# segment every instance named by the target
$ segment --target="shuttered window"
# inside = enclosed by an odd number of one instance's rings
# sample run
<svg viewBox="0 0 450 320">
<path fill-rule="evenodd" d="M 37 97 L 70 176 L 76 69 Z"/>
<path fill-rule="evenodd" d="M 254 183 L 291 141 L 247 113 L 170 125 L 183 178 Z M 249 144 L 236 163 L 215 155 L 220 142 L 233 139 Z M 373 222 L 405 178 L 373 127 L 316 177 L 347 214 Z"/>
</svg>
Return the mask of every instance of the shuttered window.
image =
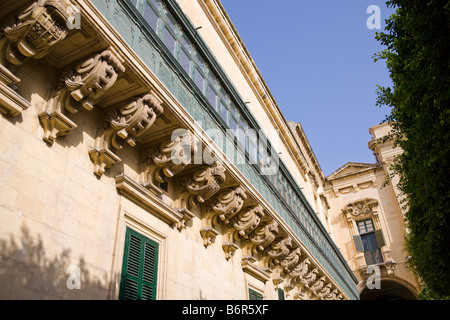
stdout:
<svg viewBox="0 0 450 320">
<path fill-rule="evenodd" d="M 129 228 L 127 228 L 126 232 L 124 253 L 122 271 L 119 299 L 124 300 L 156 300 L 157 276 L 158 246 L 157 243 Z"/>
<path fill-rule="evenodd" d="M 381 249 L 385 244 L 384 238 L 381 230 L 375 230 L 374 227 L 373 222 L 370 218 L 366 220 L 360 221 L 357 222 L 358 229 L 360 234 L 353 236 L 354 243 L 357 252 L 364 252 L 364 254 L 367 265 L 377 264 L 383 262 L 383 257 Z"/>
<path fill-rule="evenodd" d="M 256 291 L 252 289 L 249 289 L 249 300 L 263 300 L 263 295 L 259 292 Z"/>
<path fill-rule="evenodd" d="M 285 300 L 285 294 L 283 289 L 280 288 L 277 290 L 278 294 L 278 300 Z"/>
</svg>

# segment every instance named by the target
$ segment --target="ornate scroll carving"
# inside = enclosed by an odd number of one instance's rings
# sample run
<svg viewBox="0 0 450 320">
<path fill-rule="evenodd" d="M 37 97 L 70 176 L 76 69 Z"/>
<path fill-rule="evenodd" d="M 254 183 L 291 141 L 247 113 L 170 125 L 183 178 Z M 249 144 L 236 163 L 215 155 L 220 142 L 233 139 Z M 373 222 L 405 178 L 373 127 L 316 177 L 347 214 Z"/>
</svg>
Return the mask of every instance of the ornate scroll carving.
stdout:
<svg viewBox="0 0 450 320">
<path fill-rule="evenodd" d="M 318 291 L 324 286 L 326 278 L 324 277 L 326 276 L 323 276 L 318 279 L 311 285 L 310 290 L 316 295 L 318 295 Z M 320 292 L 322 292 L 321 290 Z"/>
<path fill-rule="evenodd" d="M 115 155 L 112 150 L 120 150 L 123 146 L 125 140 L 130 146 L 134 147 L 141 136 L 147 132 L 153 124 L 158 116 L 163 112 L 163 108 L 159 99 L 154 94 L 147 94 L 128 103 L 117 109 L 114 109 L 106 113 L 104 124 L 99 137 L 96 141 L 96 146 L 92 147 L 90 151 L 91 158 L 95 167 L 94 174 L 101 177 L 105 170 L 121 160 Z M 109 163 L 100 163 L 101 158 L 92 156 L 99 153 L 107 154 L 111 160 Z"/>
<path fill-rule="evenodd" d="M 217 196 L 215 205 L 212 208 L 212 215 L 217 216 L 223 223 L 228 224 L 230 219 L 234 217 L 241 209 L 247 196 L 245 192 L 242 188 L 239 187 L 235 189 L 227 189 L 220 192 Z"/>
<path fill-rule="evenodd" d="M 283 270 L 285 275 L 289 274 L 293 267 L 297 265 L 299 263 L 301 255 L 301 251 L 300 248 L 296 248 L 292 250 L 291 250 L 289 254 L 280 262 L 280 266 Z"/>
<path fill-rule="evenodd" d="M 48 0 L 36 1 L 7 25 L 3 30 L 6 39 L 5 39 L 3 51 L 5 55 L 4 59 L 10 63 L 15 65 L 19 65 L 23 64 L 25 60 L 30 58 L 39 59 L 43 57 L 49 53 L 54 45 L 64 39 L 68 33 L 67 22 L 69 18 L 68 8 L 72 5 L 69 1 L 61 0 L 58 1 Z"/>
<path fill-rule="evenodd" d="M 122 149 L 125 140 L 133 148 L 137 143 L 138 139 L 148 131 L 155 121 L 158 116 L 163 113 L 162 102 L 153 94 L 146 94 L 144 96 L 125 104 L 121 107 L 110 111 L 106 113 L 104 126 L 103 143 L 105 147 L 112 148 L 118 150 Z"/>
<path fill-rule="evenodd" d="M 98 101 L 102 95 L 114 85 L 119 75 L 125 72 L 125 68 L 116 54 L 110 48 L 89 58 L 78 64 L 75 68 L 64 75 L 64 80 L 66 87 L 71 94 L 65 98 L 65 109 L 72 113 L 76 113 L 82 106 L 87 110 L 92 110 L 94 106 Z"/>
<path fill-rule="evenodd" d="M 289 276 L 299 281 L 307 274 L 309 267 L 309 266 L 311 263 L 309 258 L 305 258 L 302 262 L 298 264 L 293 268 L 289 274 Z"/>
<path fill-rule="evenodd" d="M 219 191 L 220 187 L 226 178 L 225 173 L 225 167 L 221 164 L 217 162 L 210 166 L 204 166 L 199 169 L 195 171 L 192 177 L 185 177 L 181 180 L 181 184 L 185 186 L 187 190 L 192 196 L 189 197 L 188 201 L 191 207 L 198 206 L 199 203 L 204 203 L 208 200 Z"/>
<path fill-rule="evenodd" d="M 321 299 L 326 300 L 338 300 L 339 293 L 337 289 L 334 289 L 333 291 L 323 294 L 320 295 Z M 331 286 L 330 284 L 330 288 L 331 290 Z"/>
<path fill-rule="evenodd" d="M 207 206 L 207 211 L 203 219 L 203 229 L 209 229 L 208 230 L 221 222 L 228 224 L 230 219 L 240 211 L 247 196 L 243 189 L 239 188 L 233 189 L 229 188 L 222 191 L 208 201 Z M 204 238 L 205 243 L 209 244 L 212 240 L 205 240 Z M 232 238 L 227 240 L 230 244 L 232 242 Z M 210 233 L 207 235 L 211 236 L 214 234 Z M 202 237 L 204 234 L 202 232 Z"/>
<path fill-rule="evenodd" d="M 146 160 L 147 171 L 144 186 L 146 187 L 150 187 L 158 192 L 160 192 L 156 184 L 167 182 L 171 178 L 180 173 L 185 169 L 187 165 L 191 163 L 192 156 L 196 151 L 198 147 L 197 143 L 195 143 L 193 133 L 183 129 L 182 133 L 174 137 L 173 140 L 169 140 L 162 143 L 158 146 L 153 146 L 147 149 Z"/>
<path fill-rule="evenodd" d="M 231 218 L 229 221 L 228 227 L 235 230 L 235 239 L 238 238 L 238 235 L 245 239 L 248 239 L 248 234 L 256 228 L 265 214 L 261 206 L 255 206 L 239 211 L 239 213 Z"/>
<path fill-rule="evenodd" d="M 300 280 L 301 284 L 308 288 L 313 282 L 316 278 L 318 273 L 318 269 L 316 268 L 314 268 L 308 273 L 304 276 L 300 278 Z"/>
<path fill-rule="evenodd" d="M 268 257 L 268 267 L 273 268 L 281 263 L 290 253 L 293 246 L 292 242 L 292 238 L 288 236 L 283 236 L 285 237 L 280 237 L 275 239 L 268 247 L 265 251 Z"/>
<path fill-rule="evenodd" d="M 31 58 L 38 59 L 43 57 L 48 54 L 54 45 L 63 40 L 69 31 L 66 22 L 69 16 L 67 12 L 71 2 L 62 0 L 60 1 L 36 1 L 32 4 L 24 11 L 4 25 L 0 31 L 0 114 L 8 114 L 14 117 L 19 115 L 21 112 L 29 107 L 30 103 L 20 96 L 16 91 L 20 79 L 16 76 L 8 69 L 11 65 L 16 66 L 22 65 L 26 60 Z"/>
<path fill-rule="evenodd" d="M 74 69 L 63 71 L 60 76 L 53 92 L 46 106 L 46 110 L 39 115 L 40 120 L 44 129 L 44 141 L 53 144 L 57 136 L 62 136 L 68 134 L 78 126 L 66 116 L 65 112 L 76 113 L 82 107 L 90 111 L 105 92 L 114 85 L 118 76 L 125 71 L 125 70 L 118 57 L 110 50 L 106 50 L 90 57 L 82 61 Z"/>
<path fill-rule="evenodd" d="M 252 251 L 256 254 L 256 253 L 264 251 L 264 249 L 274 241 L 279 231 L 278 223 L 273 220 L 267 220 L 261 222 L 253 231 L 249 233 L 248 238 L 250 242 L 252 247 Z"/>
</svg>

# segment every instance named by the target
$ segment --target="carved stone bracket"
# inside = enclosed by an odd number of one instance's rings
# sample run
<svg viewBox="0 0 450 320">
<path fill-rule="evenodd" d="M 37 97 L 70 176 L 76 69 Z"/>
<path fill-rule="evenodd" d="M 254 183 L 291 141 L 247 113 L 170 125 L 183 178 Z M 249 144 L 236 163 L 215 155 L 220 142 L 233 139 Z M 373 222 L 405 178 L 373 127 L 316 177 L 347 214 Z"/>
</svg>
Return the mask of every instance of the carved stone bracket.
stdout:
<svg viewBox="0 0 450 320">
<path fill-rule="evenodd" d="M 101 178 L 106 169 L 111 167 L 115 164 L 121 161 L 121 159 L 108 149 L 102 148 L 98 148 L 94 147 L 89 150 L 89 154 L 90 158 L 94 165 L 94 174 Z"/>
<path fill-rule="evenodd" d="M 178 213 L 179 211 L 182 215 L 182 217 L 179 222 L 176 223 L 176 226 L 179 231 L 180 231 L 186 228 L 186 222 L 190 221 L 195 215 L 191 212 L 185 208 L 181 208 L 183 209 L 178 209 Z"/>
<path fill-rule="evenodd" d="M 39 114 L 39 119 L 43 127 L 44 133 L 43 140 L 49 144 L 53 144 L 55 140 L 58 136 L 62 136 L 67 135 L 71 133 L 73 129 L 77 128 L 77 125 L 66 116 L 59 111 L 55 111 L 51 113 L 45 111 Z"/>
<path fill-rule="evenodd" d="M 157 186 L 157 183 L 163 183 L 181 173 L 188 165 L 192 163 L 193 156 L 197 150 L 198 146 L 192 133 L 184 129 L 178 129 L 179 134 L 173 135 L 172 139 L 164 142 L 157 146 L 149 147 L 146 151 L 146 169 L 144 186 L 160 192 Z"/>
<path fill-rule="evenodd" d="M 217 221 L 220 221 L 227 225 L 233 217 L 240 211 L 247 197 L 246 192 L 241 188 L 239 187 L 235 189 L 226 189 L 218 193 L 218 194 L 215 200 L 215 203 L 212 207 L 211 215 L 218 218 Z"/>
<path fill-rule="evenodd" d="M 248 240 L 248 234 L 256 228 L 259 224 L 262 218 L 265 216 L 264 211 L 261 206 L 256 206 L 254 207 L 246 208 L 238 212 L 236 215 L 229 219 L 228 227 L 235 230 L 234 234 L 237 241 L 238 236 Z"/>
<path fill-rule="evenodd" d="M 278 232 L 279 232 L 278 223 L 275 221 L 270 219 L 261 222 L 254 230 L 249 233 L 248 238 L 250 242 L 250 246 L 252 247 L 252 252 L 256 254 L 256 253 L 264 251 L 266 247 L 272 243 L 275 239 Z"/>
<path fill-rule="evenodd" d="M 210 166 L 202 166 L 200 169 L 196 170 L 192 176 L 186 176 L 181 179 L 181 183 L 186 189 L 190 194 L 189 199 L 185 202 L 189 203 L 190 207 L 197 207 L 200 203 L 204 203 L 217 193 L 222 185 L 226 178 L 225 173 L 225 167 L 221 164 L 217 162 Z"/>
<path fill-rule="evenodd" d="M 200 229 L 201 238 L 202 236 L 204 246 L 207 247 L 212 244 L 213 239 L 220 233 L 212 227 L 205 226 Z"/>
<path fill-rule="evenodd" d="M 67 117 L 66 112 L 73 113 L 78 112 L 82 106 L 88 110 L 92 110 L 94 106 L 105 92 L 114 85 L 118 76 L 125 70 L 119 58 L 114 54 L 112 50 L 106 50 L 81 61 L 76 67 L 62 72 L 47 104 L 46 110 L 39 115 L 44 131 L 44 141 L 53 144 L 57 136 L 67 135 L 78 126 Z"/>
<path fill-rule="evenodd" d="M 215 196 L 208 201 L 207 206 L 207 211 L 203 217 L 203 224 L 205 228 L 209 229 L 222 222 L 226 225 L 229 221 L 228 219 L 232 217 L 239 212 L 243 205 L 244 201 L 247 197 L 245 193 L 240 187 L 233 189 L 234 188 L 229 188 L 219 192 L 217 196 Z M 237 247 L 230 245 L 233 243 L 233 239 L 232 234 L 228 240 L 226 254 Z M 210 233 L 210 236 L 214 235 Z"/>
<path fill-rule="evenodd" d="M 106 113 L 103 125 L 100 129 L 99 137 L 96 140 L 96 145 L 90 149 L 95 150 L 100 154 L 104 154 L 112 157 L 108 157 L 99 158 L 99 160 L 113 160 L 113 163 L 95 163 L 94 174 L 100 176 L 105 172 L 96 168 L 108 168 L 121 160 L 116 155 L 112 158 L 113 150 L 118 150 L 122 149 L 125 140 L 130 146 L 134 147 L 138 141 L 140 137 L 148 131 L 155 121 L 158 115 L 160 115 L 163 111 L 160 100 L 153 94 L 147 94 L 128 103 L 117 109 L 114 109 Z"/>
<path fill-rule="evenodd" d="M 318 273 L 318 269 L 316 268 L 314 268 L 305 275 L 302 277 L 300 279 L 301 284 L 307 288 L 314 282 L 316 278 Z"/>
<path fill-rule="evenodd" d="M 69 31 L 67 24 L 69 17 L 68 9 L 71 5 L 70 1 L 62 0 L 57 1 L 49 0 L 36 1 L 9 23 L 3 30 L 6 39 L 3 50 L 5 60 L 12 64 L 17 65 L 23 64 L 25 60 L 30 58 L 39 59 L 43 57 L 49 53 L 54 45 L 64 39 Z"/>
<path fill-rule="evenodd" d="M 119 75 L 125 72 L 125 68 L 122 64 L 122 59 L 110 48 L 94 55 L 80 62 L 75 68 L 64 75 L 64 83 L 71 95 L 66 97 L 65 108 L 72 113 L 76 113 L 82 107 L 89 111 L 93 109 L 95 105 L 99 100 L 115 83 Z"/>
<path fill-rule="evenodd" d="M 222 244 L 223 249 L 225 253 L 225 258 L 228 260 L 232 257 L 237 249 L 239 249 L 238 245 L 236 244 L 232 241 L 227 241 Z"/>
<path fill-rule="evenodd" d="M 9 69 L 22 65 L 28 59 L 40 59 L 49 53 L 54 45 L 63 40 L 69 32 L 66 21 L 69 18 L 68 9 L 71 3 L 65 0 L 57 1 L 48 1 L 40 0 L 33 3 L 24 11 L 2 26 L 0 33 L 0 97 L 0 113 L 4 114 L 8 114 L 14 117 L 19 115 L 22 111 L 28 108 L 31 104 L 15 92 L 20 79 L 12 73 Z"/>
<path fill-rule="evenodd" d="M 282 263 L 291 251 L 293 247 L 292 238 L 288 236 L 282 237 L 277 237 L 268 247 L 265 251 L 267 255 L 268 263 L 268 268 L 274 268 Z"/>
</svg>

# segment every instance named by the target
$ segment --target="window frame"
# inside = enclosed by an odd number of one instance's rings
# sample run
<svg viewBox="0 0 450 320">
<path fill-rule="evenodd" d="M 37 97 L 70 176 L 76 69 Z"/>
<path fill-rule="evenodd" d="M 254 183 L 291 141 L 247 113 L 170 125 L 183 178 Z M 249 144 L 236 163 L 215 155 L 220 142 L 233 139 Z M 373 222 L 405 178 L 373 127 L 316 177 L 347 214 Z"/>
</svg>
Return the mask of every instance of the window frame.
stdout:
<svg viewBox="0 0 450 320">
<path fill-rule="evenodd" d="M 156 300 L 158 287 L 158 269 L 159 247 L 159 243 L 127 226 L 125 233 L 124 245 L 120 283 L 119 288 L 119 300 L 130 300 L 127 296 L 127 280 L 129 280 L 137 282 L 136 295 L 135 300 L 142 300 L 144 286 L 150 287 L 152 290 L 152 300 Z M 130 266 L 130 251 L 134 248 L 131 248 L 130 243 L 133 236 L 136 239 L 140 240 L 139 249 L 138 276 L 131 275 L 128 270 Z M 154 255 L 151 259 L 153 263 L 151 272 L 152 274 L 153 282 L 146 279 L 144 279 L 146 271 L 146 266 L 144 266 L 146 257 L 145 258 L 146 244 L 154 248 Z"/>
</svg>

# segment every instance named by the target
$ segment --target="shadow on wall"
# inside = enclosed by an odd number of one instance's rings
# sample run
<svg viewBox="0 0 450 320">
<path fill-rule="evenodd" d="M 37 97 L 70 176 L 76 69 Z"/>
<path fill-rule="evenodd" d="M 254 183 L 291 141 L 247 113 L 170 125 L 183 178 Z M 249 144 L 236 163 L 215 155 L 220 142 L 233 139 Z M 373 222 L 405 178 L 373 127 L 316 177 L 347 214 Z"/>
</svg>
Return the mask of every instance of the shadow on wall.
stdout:
<svg viewBox="0 0 450 320">
<path fill-rule="evenodd" d="M 44 244 L 40 235 L 33 238 L 27 227 L 23 225 L 21 229 L 22 238 L 18 241 L 11 236 L 9 241 L 4 239 L 0 240 L 0 299 L 4 300 L 27 299 L 43 300 L 48 299 L 52 300 L 63 299 L 75 300 L 80 299 L 94 299 L 103 300 L 109 298 L 108 294 L 115 285 L 118 278 L 114 276 L 111 285 L 106 272 L 101 279 L 90 274 L 87 264 L 82 256 L 78 259 L 76 264 L 70 249 L 64 249 L 59 255 L 52 258 L 47 257 Z"/>
</svg>

